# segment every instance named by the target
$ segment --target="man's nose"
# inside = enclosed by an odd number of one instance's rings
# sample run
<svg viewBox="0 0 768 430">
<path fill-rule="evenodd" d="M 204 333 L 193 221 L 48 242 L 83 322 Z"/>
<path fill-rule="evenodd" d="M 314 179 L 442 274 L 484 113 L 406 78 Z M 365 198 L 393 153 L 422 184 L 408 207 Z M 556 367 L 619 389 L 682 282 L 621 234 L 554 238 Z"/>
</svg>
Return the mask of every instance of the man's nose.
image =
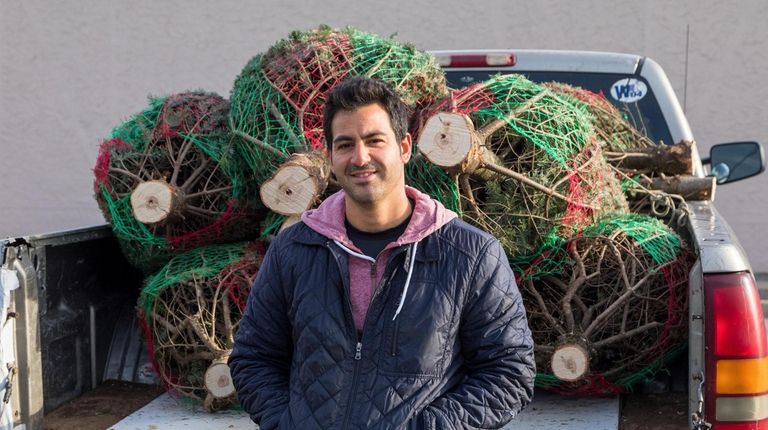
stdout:
<svg viewBox="0 0 768 430">
<path fill-rule="evenodd" d="M 362 166 L 366 164 L 370 161 L 369 151 L 365 144 L 361 142 L 355 144 L 354 151 L 352 155 L 352 163 L 357 166 Z"/>
</svg>

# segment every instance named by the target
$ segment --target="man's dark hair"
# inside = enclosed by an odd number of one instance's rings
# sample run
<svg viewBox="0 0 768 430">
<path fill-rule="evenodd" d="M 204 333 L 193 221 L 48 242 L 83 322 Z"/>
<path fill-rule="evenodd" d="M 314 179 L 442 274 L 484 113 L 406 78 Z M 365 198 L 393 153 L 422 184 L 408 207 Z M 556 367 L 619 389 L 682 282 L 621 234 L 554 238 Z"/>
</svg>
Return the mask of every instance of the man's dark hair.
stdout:
<svg viewBox="0 0 768 430">
<path fill-rule="evenodd" d="M 331 123 L 334 116 L 339 110 L 346 110 L 351 111 L 364 106 L 377 103 L 387 112 L 396 138 L 399 142 L 404 138 L 407 131 L 408 119 L 408 109 L 394 89 L 389 83 L 383 81 L 362 76 L 356 76 L 345 80 L 330 92 L 325 106 L 323 126 L 327 149 L 332 150 L 332 138 Z"/>
</svg>

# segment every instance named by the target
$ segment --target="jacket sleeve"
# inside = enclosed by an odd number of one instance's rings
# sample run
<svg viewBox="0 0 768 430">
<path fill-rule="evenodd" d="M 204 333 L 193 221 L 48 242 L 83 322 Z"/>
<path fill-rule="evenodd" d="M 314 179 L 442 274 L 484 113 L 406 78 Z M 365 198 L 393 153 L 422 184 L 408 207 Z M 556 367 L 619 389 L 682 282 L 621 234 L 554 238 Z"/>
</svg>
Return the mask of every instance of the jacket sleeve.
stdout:
<svg viewBox="0 0 768 430">
<path fill-rule="evenodd" d="M 468 372 L 463 382 L 432 402 L 420 415 L 416 427 L 428 429 L 500 428 L 513 419 L 532 400 L 535 369 L 532 339 L 522 299 L 506 256 L 499 242 L 493 238 L 481 251 L 471 281 L 459 328 L 461 348 Z"/>
<path fill-rule="evenodd" d="M 228 362 L 239 401 L 252 420 L 260 425 L 260 429 L 269 430 L 277 428 L 283 413 L 288 409 L 289 393 L 289 370 L 292 357 L 291 326 L 287 316 L 287 303 L 279 271 L 279 249 L 274 242 L 270 247 L 256 277 L 247 302 L 245 312 L 239 324 L 233 349 Z"/>
</svg>

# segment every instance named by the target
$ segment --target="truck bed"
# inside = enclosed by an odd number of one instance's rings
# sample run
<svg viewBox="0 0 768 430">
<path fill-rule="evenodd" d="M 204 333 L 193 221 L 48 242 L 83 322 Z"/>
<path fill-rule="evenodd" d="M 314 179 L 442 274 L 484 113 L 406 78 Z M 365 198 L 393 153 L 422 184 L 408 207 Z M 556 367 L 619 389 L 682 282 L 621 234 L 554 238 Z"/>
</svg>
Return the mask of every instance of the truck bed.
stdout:
<svg viewBox="0 0 768 430">
<path fill-rule="evenodd" d="M 162 392 L 158 386 L 138 383 L 151 379 L 147 373 L 151 371 L 140 331 L 135 322 L 125 318 L 126 312 L 131 318 L 141 284 L 141 275 L 125 262 L 107 226 L 63 234 L 16 239 L 14 244 L 25 243 L 20 249 L 28 250 L 30 254 L 22 256 L 23 266 L 34 262 L 40 309 L 41 346 L 44 366 L 41 391 L 45 393 L 43 427 L 48 430 L 80 429 L 85 430 L 131 430 L 136 429 L 173 430 L 178 422 L 188 429 L 228 428 L 233 429 L 253 429 L 254 425 L 243 412 L 229 411 L 211 415 L 188 402 Z M 632 395 L 609 398 L 568 398 L 537 391 L 534 402 L 508 429 L 540 428 L 545 429 L 670 429 L 687 429 L 686 388 L 674 387 L 670 377 L 660 395 Z M 672 369 L 671 373 L 686 375 L 686 370 Z M 20 383 L 36 383 L 22 377 Z M 73 362 L 78 371 L 72 372 Z M 25 388 L 34 392 L 34 386 Z"/>
<path fill-rule="evenodd" d="M 224 428 L 234 430 L 250 430 L 256 428 L 247 415 L 241 411 L 226 411 L 210 414 L 200 407 L 171 394 L 161 392 L 156 386 L 115 381 L 108 381 L 97 388 L 47 414 L 44 419 L 44 430 L 62 430 L 76 428 L 83 430 L 160 430 Z M 505 430 L 531 429 L 557 430 L 565 428 L 580 430 L 680 430 L 687 429 L 687 395 L 683 392 L 668 392 L 661 394 L 631 394 L 620 397 L 600 398 L 582 398 L 564 397 L 537 391 L 534 402 Z"/>
</svg>

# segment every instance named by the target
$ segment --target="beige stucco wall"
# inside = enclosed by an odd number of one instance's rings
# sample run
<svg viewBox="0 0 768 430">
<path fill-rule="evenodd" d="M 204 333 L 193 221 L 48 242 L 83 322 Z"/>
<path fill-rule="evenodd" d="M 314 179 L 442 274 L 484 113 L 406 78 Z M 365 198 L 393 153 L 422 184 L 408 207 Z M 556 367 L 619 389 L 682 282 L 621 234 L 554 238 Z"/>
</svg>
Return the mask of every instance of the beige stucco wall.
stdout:
<svg viewBox="0 0 768 430">
<path fill-rule="evenodd" d="M 324 23 L 335 26 L 350 25 L 386 36 L 397 32 L 399 39 L 426 49 L 517 47 L 617 51 L 649 55 L 665 68 L 680 99 L 685 86 L 686 28 L 690 29 L 689 58 L 686 105 L 691 125 L 703 152 L 714 143 L 736 140 L 757 140 L 768 144 L 768 85 L 764 84 L 768 68 L 768 3 L 764 0 L 729 2 L 714 0 L 656 1 L 629 2 L 608 0 L 518 2 L 509 0 L 478 1 L 329 1 L 81 0 L 77 2 L 32 0 L 0 0 L 0 237 L 47 232 L 104 223 L 92 197 L 92 170 L 100 140 L 117 124 L 145 106 L 147 94 L 167 94 L 200 87 L 228 97 L 233 80 L 249 58 L 295 29 L 306 29 Z M 768 272 L 768 232 L 767 173 L 759 177 L 718 189 L 717 204 L 741 239 L 757 271 Z"/>
</svg>

